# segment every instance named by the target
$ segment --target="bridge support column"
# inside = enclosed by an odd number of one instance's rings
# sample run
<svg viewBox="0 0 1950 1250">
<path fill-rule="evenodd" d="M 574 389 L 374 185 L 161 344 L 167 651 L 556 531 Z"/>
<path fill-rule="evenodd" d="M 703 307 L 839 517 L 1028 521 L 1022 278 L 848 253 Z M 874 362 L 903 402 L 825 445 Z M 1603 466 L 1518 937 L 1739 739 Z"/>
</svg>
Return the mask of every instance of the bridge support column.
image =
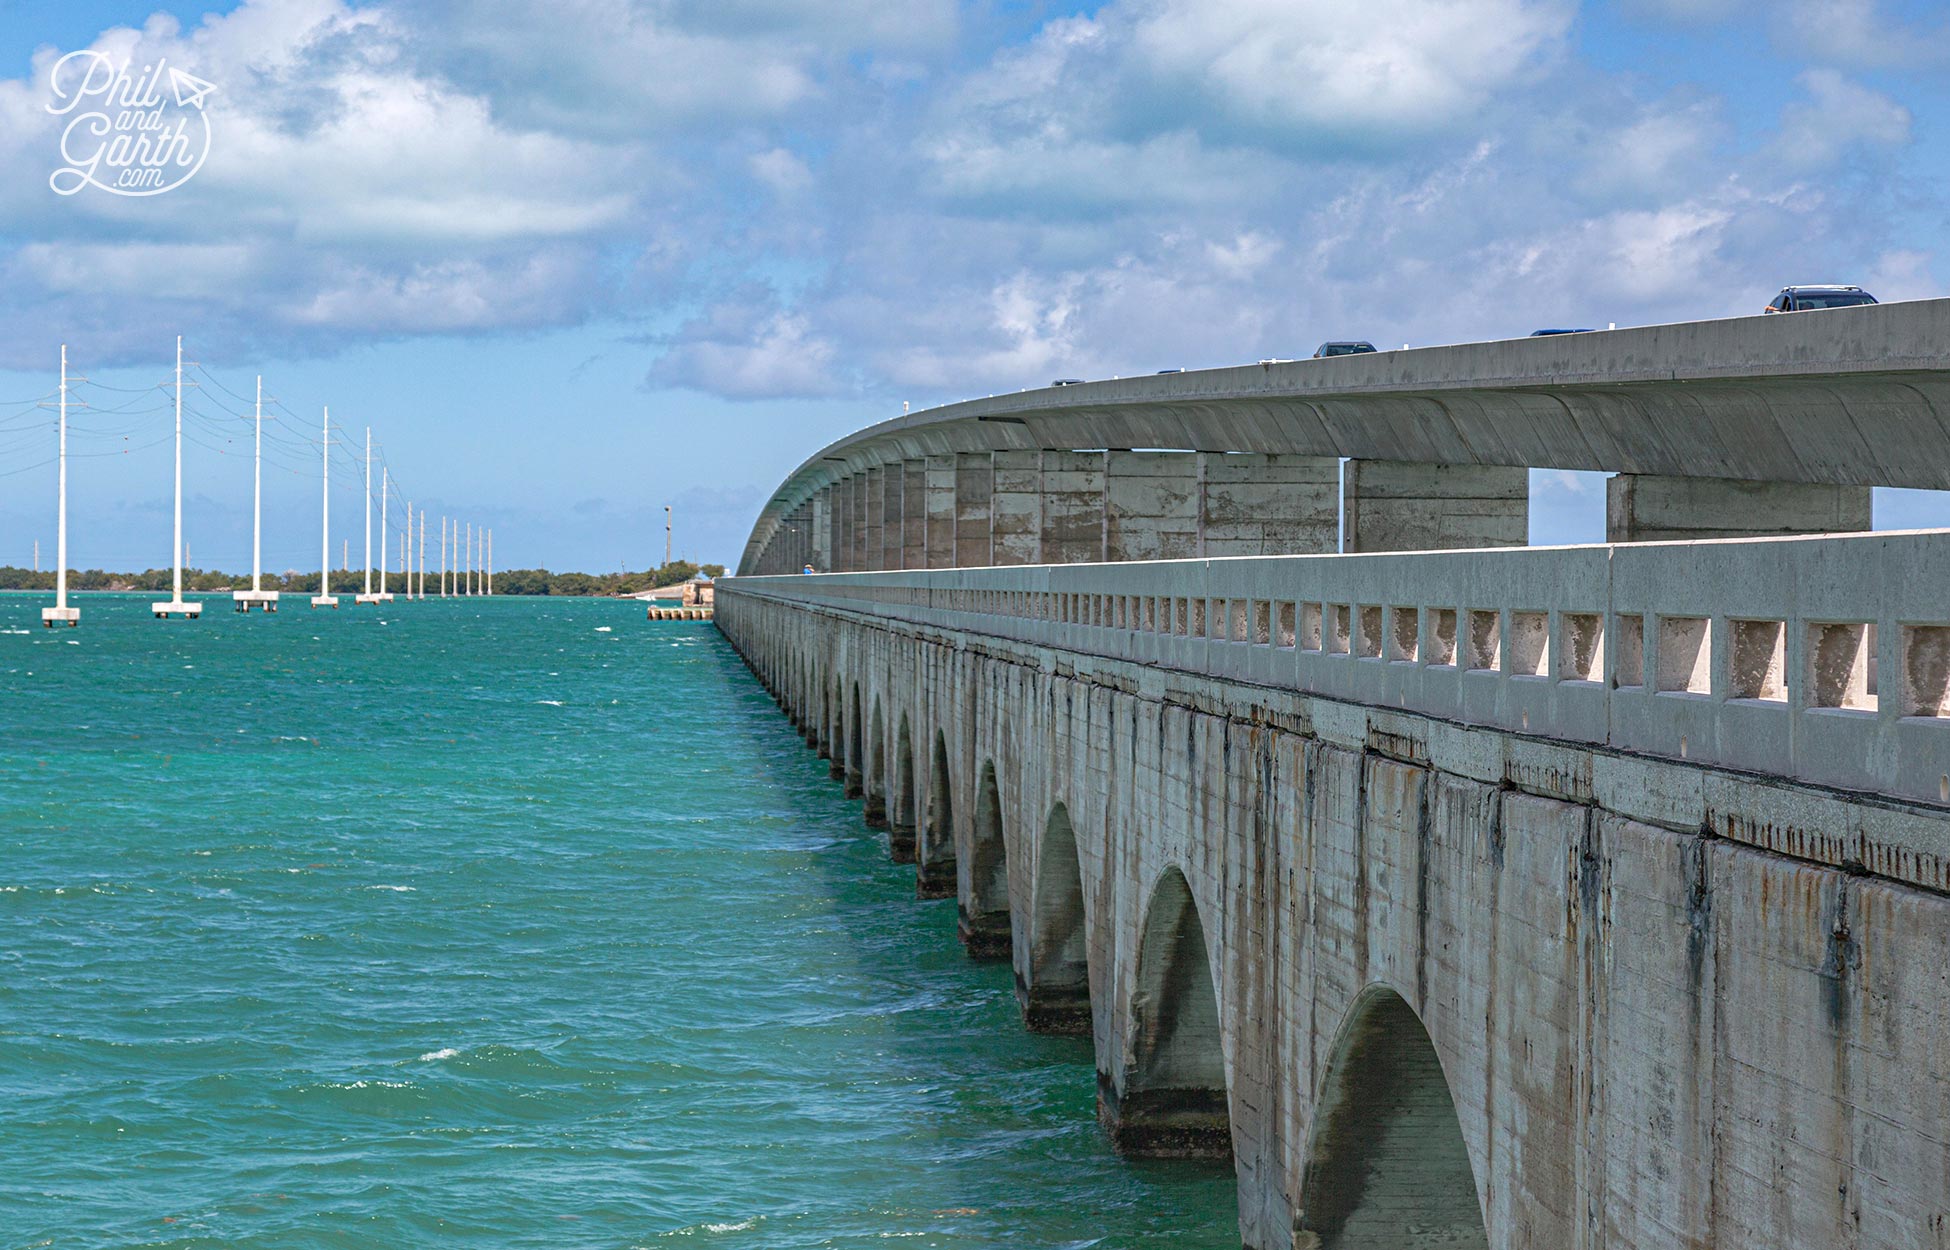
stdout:
<svg viewBox="0 0 1950 1250">
<path fill-rule="evenodd" d="M 833 572 L 833 525 L 832 488 L 828 486 L 820 489 L 814 496 L 811 506 L 811 540 L 812 552 L 810 559 L 818 572 Z"/>
<path fill-rule="evenodd" d="M 986 567 L 991 565 L 991 511 L 992 477 L 991 453 L 957 453 L 954 470 L 955 566 L 960 567 Z"/>
<path fill-rule="evenodd" d="M 1866 531 L 1872 528 L 1872 487 L 1738 480 L 1734 479 L 1615 474 L 1606 481 L 1606 541 L 1614 543 Z"/>
<path fill-rule="evenodd" d="M 904 490 L 903 486 L 904 466 L 902 462 L 891 462 L 880 467 L 880 481 L 881 526 L 877 568 L 890 570 L 903 568 L 904 523 L 903 518 Z"/>
<path fill-rule="evenodd" d="M 953 566 L 955 555 L 955 503 L 956 487 L 955 456 L 951 454 L 927 456 L 925 464 L 925 536 L 926 568 L 947 568 Z"/>
<path fill-rule="evenodd" d="M 925 460 L 903 460 L 901 477 L 902 511 L 901 557 L 896 567 L 907 569 L 924 569 L 928 567 L 927 550 L 926 469 Z"/>
<path fill-rule="evenodd" d="M 1104 453 L 1054 450 L 1042 451 L 1042 560 L 1050 564 L 1100 562 L 1104 557 Z"/>
<path fill-rule="evenodd" d="M 856 571 L 853 555 L 855 527 L 854 518 L 854 480 L 849 476 L 842 478 L 835 484 L 833 498 L 834 525 L 833 554 L 833 570 L 841 572 Z"/>
<path fill-rule="evenodd" d="M 864 473 L 863 511 L 864 515 L 860 568 L 877 572 L 885 568 L 883 549 L 884 499 L 883 470 L 878 466 L 871 466 Z"/>
<path fill-rule="evenodd" d="M 1190 558 L 1198 556 L 1200 491 L 1197 453 L 1113 451 L 1106 453 L 1104 466 L 1103 541 L 1104 558 L 1111 561 L 1133 561 Z"/>
<path fill-rule="evenodd" d="M 1528 470 L 1521 467 L 1440 464 L 1402 461 L 1350 460 L 1345 465 L 1343 483 L 1343 548 L 1349 552 L 1405 551 L 1522 546 L 1528 542 Z"/>
<path fill-rule="evenodd" d="M 1003 450 L 992 453 L 991 541 L 992 561 L 995 565 L 1027 565 L 1041 563 L 1042 509 L 1041 453 L 1037 451 Z"/>
<path fill-rule="evenodd" d="M 1331 553 L 1338 550 L 1339 463 L 1336 458 L 1285 454 L 1201 453 L 1201 555 L 1212 557 Z"/>
<path fill-rule="evenodd" d="M 868 515 L 869 481 L 863 470 L 849 479 L 849 498 L 851 522 L 849 568 L 854 571 L 867 571 L 870 567 L 866 558 L 868 546 Z"/>
</svg>

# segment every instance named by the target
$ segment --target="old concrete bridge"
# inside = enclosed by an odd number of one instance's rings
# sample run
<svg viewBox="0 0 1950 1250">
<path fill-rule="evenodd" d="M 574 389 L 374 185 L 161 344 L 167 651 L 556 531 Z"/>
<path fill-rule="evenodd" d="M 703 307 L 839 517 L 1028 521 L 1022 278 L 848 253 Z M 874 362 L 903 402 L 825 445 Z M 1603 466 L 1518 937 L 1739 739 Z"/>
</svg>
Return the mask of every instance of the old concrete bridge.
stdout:
<svg viewBox="0 0 1950 1250">
<path fill-rule="evenodd" d="M 719 584 L 718 624 L 934 896 L 954 896 L 971 955 L 1012 960 L 1028 1027 L 1088 1035 L 1097 1063 L 1100 1119 L 1122 1150 L 1232 1157 L 1248 1247 L 1950 1247 L 1950 531 L 1863 534 L 1872 485 L 1950 486 L 1950 300 L 1098 383 L 953 406 L 869 428 L 808 460 L 764 510 L 738 577 Z M 1609 545 L 1524 549 L 1524 470 L 1533 464 L 1611 470 Z M 810 560 L 832 575 L 779 576 Z"/>
</svg>

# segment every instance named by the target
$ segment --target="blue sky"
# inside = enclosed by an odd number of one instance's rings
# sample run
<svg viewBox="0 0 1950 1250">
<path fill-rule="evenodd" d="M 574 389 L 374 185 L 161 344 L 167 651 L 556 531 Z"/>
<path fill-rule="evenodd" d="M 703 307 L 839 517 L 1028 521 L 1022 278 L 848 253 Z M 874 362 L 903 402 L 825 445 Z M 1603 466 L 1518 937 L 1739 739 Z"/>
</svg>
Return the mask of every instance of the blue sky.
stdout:
<svg viewBox="0 0 1950 1250">
<path fill-rule="evenodd" d="M 661 559 L 663 505 L 676 508 L 678 553 L 734 560 L 752 515 L 780 476 L 824 441 L 901 409 L 1046 382 L 1304 354 L 1325 337 L 1422 344 L 1518 335 L 1545 324 L 1625 325 L 1752 313 L 1786 281 L 1856 281 L 1889 300 L 1941 295 L 1950 281 L 1950 23 L 1938 5 L 1907 0 L 1370 0 L 1356 21 L 1330 0 L 1118 0 L 1098 5 L 810 0 L 383 0 L 151 5 L 0 2 L 0 564 L 53 542 L 45 414 L 25 403 L 51 390 L 59 344 L 94 388 L 75 424 L 73 563 L 116 568 L 168 562 L 165 376 L 178 332 L 194 360 L 187 532 L 196 563 L 237 567 L 248 561 L 249 432 L 235 399 L 261 371 L 279 404 L 266 483 L 267 564 L 316 563 L 315 421 L 323 404 L 356 442 L 367 424 L 415 504 L 496 528 L 497 564 L 608 569 Z M 214 82 L 209 162 L 188 185 L 147 200 L 49 191 L 58 131 L 44 107 L 54 58 L 88 46 L 170 61 Z M 1588 476 L 1539 474 L 1532 508 L 1538 540 L 1589 540 L 1602 532 L 1602 483 Z M 1881 498 L 1879 525 L 1950 522 L 1936 496 Z M 335 530 L 359 544 L 352 460 L 335 464 Z"/>
</svg>

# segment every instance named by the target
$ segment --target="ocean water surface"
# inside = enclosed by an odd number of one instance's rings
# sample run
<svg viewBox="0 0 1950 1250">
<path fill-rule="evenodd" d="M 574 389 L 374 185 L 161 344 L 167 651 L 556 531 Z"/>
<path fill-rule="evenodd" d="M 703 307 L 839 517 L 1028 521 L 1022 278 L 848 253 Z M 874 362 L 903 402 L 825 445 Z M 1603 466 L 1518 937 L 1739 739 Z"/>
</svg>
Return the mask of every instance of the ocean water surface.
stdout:
<svg viewBox="0 0 1950 1250">
<path fill-rule="evenodd" d="M 80 630 L 41 630 L 42 596 L 0 595 L 0 1247 L 1214 1247 L 1239 1244 L 1230 1169 L 1129 1163 L 1113 1155 L 1095 1125 L 1089 1046 L 1023 1032 L 1005 966 L 970 964 L 954 938 L 953 902 L 917 903 L 912 883 L 710 624 L 646 622 L 631 602 L 471 599 L 238 617 L 213 596 L 198 623 L 152 621 L 144 597 L 83 597 Z"/>
</svg>

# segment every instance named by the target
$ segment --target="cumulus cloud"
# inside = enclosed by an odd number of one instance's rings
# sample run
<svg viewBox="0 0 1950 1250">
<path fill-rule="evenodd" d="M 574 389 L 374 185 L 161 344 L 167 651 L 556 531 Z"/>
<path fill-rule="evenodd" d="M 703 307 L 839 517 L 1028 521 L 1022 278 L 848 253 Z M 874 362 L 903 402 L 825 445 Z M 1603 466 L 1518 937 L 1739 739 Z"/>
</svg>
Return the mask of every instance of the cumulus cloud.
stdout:
<svg viewBox="0 0 1950 1250">
<path fill-rule="evenodd" d="M 718 304 L 680 329 L 647 380 L 653 385 L 691 388 L 735 399 L 808 398 L 843 394 L 851 388 L 836 372 L 839 350 L 834 340 L 814 332 L 806 315 L 784 310 L 768 295 L 748 293 L 743 299 Z"/>
<path fill-rule="evenodd" d="M 1164 84 L 1188 89 L 1240 123 L 1266 131 L 1316 133 L 1364 143 L 1445 130 L 1465 118 L 1555 50 L 1569 25 L 1574 6 L 1554 0 L 1369 0 L 1356 21 L 1339 0 L 1157 0 L 1133 9 L 1130 34 L 1139 63 Z"/>
<path fill-rule="evenodd" d="M 1910 111 L 1887 96 L 1849 80 L 1832 69 L 1816 69 L 1800 75 L 1799 84 L 1807 95 L 1785 106 L 1775 150 L 1781 159 L 1797 168 L 1823 168 L 1859 151 L 1895 148 L 1909 141 L 1912 119 Z"/>
</svg>

